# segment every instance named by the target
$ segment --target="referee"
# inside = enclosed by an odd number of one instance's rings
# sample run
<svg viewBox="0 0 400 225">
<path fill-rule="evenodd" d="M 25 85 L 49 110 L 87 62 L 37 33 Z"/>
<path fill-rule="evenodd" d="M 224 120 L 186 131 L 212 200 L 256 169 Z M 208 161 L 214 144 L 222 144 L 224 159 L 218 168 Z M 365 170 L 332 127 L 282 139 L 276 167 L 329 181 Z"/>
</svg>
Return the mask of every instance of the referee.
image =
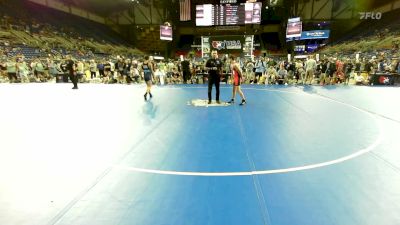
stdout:
<svg viewBox="0 0 400 225">
<path fill-rule="evenodd" d="M 211 101 L 212 88 L 213 84 L 215 84 L 216 90 L 216 100 L 217 104 L 220 104 L 219 95 L 220 97 L 220 77 L 222 73 L 222 68 L 223 64 L 221 60 L 218 58 L 218 54 L 216 50 L 214 50 L 210 53 L 212 54 L 212 58 L 208 59 L 205 66 L 208 70 L 209 71 L 208 82 L 208 104 L 211 104 L 212 100 Z"/>
</svg>

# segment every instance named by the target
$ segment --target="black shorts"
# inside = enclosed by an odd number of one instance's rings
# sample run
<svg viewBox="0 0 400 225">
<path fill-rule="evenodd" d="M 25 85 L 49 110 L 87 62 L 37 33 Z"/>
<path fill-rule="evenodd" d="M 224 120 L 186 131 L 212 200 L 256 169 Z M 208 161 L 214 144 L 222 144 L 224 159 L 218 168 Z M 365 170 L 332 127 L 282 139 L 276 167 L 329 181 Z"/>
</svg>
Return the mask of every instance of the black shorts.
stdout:
<svg viewBox="0 0 400 225">
<path fill-rule="evenodd" d="M 255 72 L 255 76 L 257 77 L 258 76 L 262 76 L 262 72 Z"/>
<path fill-rule="evenodd" d="M 153 80 L 152 79 L 151 80 L 152 76 L 150 73 L 146 73 L 145 72 L 144 77 L 145 82 L 149 81 Z"/>
</svg>

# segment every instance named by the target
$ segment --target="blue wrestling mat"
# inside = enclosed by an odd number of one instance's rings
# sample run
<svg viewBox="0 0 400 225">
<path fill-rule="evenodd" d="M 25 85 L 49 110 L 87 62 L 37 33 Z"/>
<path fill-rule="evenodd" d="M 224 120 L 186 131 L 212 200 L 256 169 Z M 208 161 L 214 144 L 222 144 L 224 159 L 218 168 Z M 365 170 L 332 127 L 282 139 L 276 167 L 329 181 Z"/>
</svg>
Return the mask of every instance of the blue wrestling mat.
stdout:
<svg viewBox="0 0 400 225">
<path fill-rule="evenodd" d="M 144 86 L 101 85 L 80 85 L 79 91 L 71 91 L 69 86 L 62 84 L 35 85 L 0 85 L 0 96 L 3 101 L 1 136 L 5 139 L 0 145 L 0 176 L 4 178 L 0 186 L 0 224 L 87 225 L 380 225 L 400 224 L 400 106 L 396 101 L 400 96 L 398 88 L 340 86 L 325 87 L 303 86 L 242 86 L 248 104 L 241 107 L 239 94 L 234 104 L 225 103 L 231 99 L 232 86 L 221 86 L 221 104 L 207 104 L 207 87 L 198 85 L 165 86 L 153 88 L 154 97 L 148 101 L 143 100 Z"/>
</svg>

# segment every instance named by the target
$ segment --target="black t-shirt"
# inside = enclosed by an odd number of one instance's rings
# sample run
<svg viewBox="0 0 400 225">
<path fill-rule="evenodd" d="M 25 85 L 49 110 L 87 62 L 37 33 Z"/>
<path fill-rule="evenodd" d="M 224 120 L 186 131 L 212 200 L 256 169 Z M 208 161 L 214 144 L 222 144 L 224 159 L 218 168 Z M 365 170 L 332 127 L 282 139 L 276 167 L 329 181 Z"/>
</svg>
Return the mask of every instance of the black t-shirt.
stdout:
<svg viewBox="0 0 400 225">
<path fill-rule="evenodd" d="M 353 68 L 353 64 L 351 63 L 347 63 L 346 65 L 345 63 L 346 72 L 349 73 L 350 73 Z"/>
<path fill-rule="evenodd" d="M 66 64 L 67 62 L 66 68 L 69 73 L 72 74 L 74 73 L 74 61 L 72 60 L 67 60 Z"/>
<path fill-rule="evenodd" d="M 63 73 L 64 71 L 64 73 L 68 71 L 67 68 L 67 62 L 62 62 L 60 65 L 60 67 L 62 71 Z"/>
<path fill-rule="evenodd" d="M 327 65 L 328 67 L 327 62 L 323 62 L 321 65 L 321 71 L 322 73 L 326 73 L 327 69 Z"/>
<path fill-rule="evenodd" d="M 123 71 L 124 67 L 126 66 L 124 62 L 117 62 L 115 70 L 116 69 L 118 71 Z"/>
<path fill-rule="evenodd" d="M 355 71 L 360 71 L 361 69 L 361 63 L 356 63 Z"/>
<path fill-rule="evenodd" d="M 367 62 L 369 63 L 366 63 L 365 67 L 365 71 L 369 72 L 368 73 L 372 71 L 373 64 L 371 62 Z"/>
<path fill-rule="evenodd" d="M 105 63 L 104 66 L 104 71 L 109 71 L 107 72 L 111 71 L 111 65 L 109 63 Z"/>
<path fill-rule="evenodd" d="M 186 72 L 190 71 L 190 65 L 189 61 L 185 60 L 181 62 L 182 70 L 182 71 Z"/>
<path fill-rule="evenodd" d="M 220 73 L 221 67 L 222 69 L 223 64 L 221 60 L 217 58 L 217 59 L 212 58 L 208 60 L 207 59 L 206 66 L 206 67 L 210 68 L 209 73 L 211 75 L 219 75 Z"/>
<path fill-rule="evenodd" d="M 294 63 L 290 63 L 288 67 L 288 71 L 295 71 L 296 69 L 295 64 Z"/>
</svg>

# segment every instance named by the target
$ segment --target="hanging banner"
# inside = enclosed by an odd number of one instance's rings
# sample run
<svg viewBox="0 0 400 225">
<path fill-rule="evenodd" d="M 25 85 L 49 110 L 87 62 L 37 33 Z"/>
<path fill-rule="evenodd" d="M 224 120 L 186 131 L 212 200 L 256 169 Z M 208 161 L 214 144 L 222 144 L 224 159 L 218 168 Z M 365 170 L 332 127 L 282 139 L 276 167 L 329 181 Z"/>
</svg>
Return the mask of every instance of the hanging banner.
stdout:
<svg viewBox="0 0 400 225">
<path fill-rule="evenodd" d="M 202 57 L 210 57 L 210 52 L 213 50 L 217 50 L 219 54 L 239 54 L 237 53 L 243 54 L 244 57 L 250 57 L 252 56 L 254 46 L 253 43 L 254 40 L 253 35 L 234 35 L 230 36 L 202 36 Z"/>
<path fill-rule="evenodd" d="M 226 54 L 233 53 L 239 53 L 243 52 L 244 43 L 245 41 L 245 37 L 240 35 L 241 36 L 211 36 L 210 38 L 211 50 L 216 50 L 220 53 Z"/>
<path fill-rule="evenodd" d="M 253 57 L 254 43 L 254 36 L 252 35 L 249 35 L 245 36 L 245 42 L 243 50 L 244 56 L 244 57 L 248 57 L 252 58 Z"/>
<path fill-rule="evenodd" d="M 202 52 L 202 58 L 210 58 L 210 52 L 211 54 L 210 48 L 211 50 L 210 41 L 210 37 L 206 36 L 202 36 L 201 40 L 202 42 L 201 46 Z"/>
<path fill-rule="evenodd" d="M 328 39 L 330 35 L 330 30 L 313 30 L 309 31 L 303 31 L 301 34 L 301 40 L 314 39 Z"/>
</svg>

